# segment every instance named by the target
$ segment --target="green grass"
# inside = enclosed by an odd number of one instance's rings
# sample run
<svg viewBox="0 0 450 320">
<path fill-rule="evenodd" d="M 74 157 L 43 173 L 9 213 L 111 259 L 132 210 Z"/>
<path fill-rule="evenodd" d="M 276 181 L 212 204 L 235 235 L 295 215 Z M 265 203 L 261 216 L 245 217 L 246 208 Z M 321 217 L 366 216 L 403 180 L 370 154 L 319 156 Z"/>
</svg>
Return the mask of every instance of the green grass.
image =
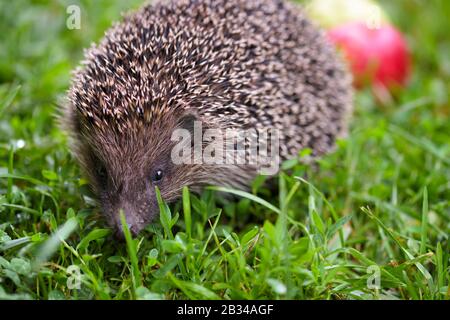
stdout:
<svg viewBox="0 0 450 320">
<path fill-rule="evenodd" d="M 126 231 L 126 243 L 115 242 L 105 225 L 74 160 L 68 152 L 65 137 L 56 126 L 54 119 L 55 104 L 60 103 L 68 87 L 71 71 L 82 57 L 82 49 L 99 38 L 121 11 L 138 7 L 141 2 L 80 1 L 82 8 L 82 30 L 68 30 L 65 25 L 67 1 L 19 1 L 0 2 L 0 159 L 0 299 L 30 298 L 35 299 L 265 299 L 449 299 L 450 217 L 450 117 L 449 94 L 450 75 L 449 2 L 445 0 L 427 1 L 383 1 L 395 22 L 407 35 L 415 62 L 412 82 L 392 103 L 383 107 L 378 106 L 368 91 L 358 93 L 350 135 L 345 141 L 340 141 L 338 150 L 320 160 L 316 167 L 289 161 L 276 179 L 278 188 L 267 189 L 260 178 L 256 180 L 250 193 L 231 191 L 235 197 L 224 199 L 217 188 L 210 188 L 197 196 L 184 189 L 182 200 L 170 207 L 160 201 L 161 221 L 149 226 L 143 235 L 133 240 Z M 381 280 L 379 289 L 375 285 L 377 273 Z M 82 282 L 76 290 L 77 274 Z"/>
</svg>

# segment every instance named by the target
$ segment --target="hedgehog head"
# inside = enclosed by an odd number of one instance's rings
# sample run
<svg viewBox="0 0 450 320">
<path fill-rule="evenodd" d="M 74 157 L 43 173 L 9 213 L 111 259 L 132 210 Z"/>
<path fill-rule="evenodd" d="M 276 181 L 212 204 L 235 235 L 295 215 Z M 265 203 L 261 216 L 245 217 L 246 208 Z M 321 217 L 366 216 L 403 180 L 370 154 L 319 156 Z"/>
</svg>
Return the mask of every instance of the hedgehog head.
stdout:
<svg viewBox="0 0 450 320">
<path fill-rule="evenodd" d="M 77 136 L 72 138 L 76 156 L 90 181 L 92 188 L 100 203 L 102 211 L 111 227 L 115 229 L 117 236 L 122 237 L 122 227 L 120 221 L 120 209 L 124 212 L 128 226 L 133 234 L 137 234 L 150 222 L 155 218 L 159 210 L 156 193 L 156 187 L 160 191 L 162 199 L 169 202 L 179 197 L 183 186 L 196 185 L 201 184 L 202 176 L 202 171 L 193 164 L 177 164 L 172 161 L 172 150 L 179 141 L 173 141 L 172 135 L 177 129 L 190 130 L 195 117 L 188 112 L 145 115 L 129 114 L 126 119 L 119 120 L 112 115 L 88 114 L 78 108 L 72 108 L 73 112 L 70 116 L 71 131 Z M 71 102 L 80 105 L 82 98 Z M 72 90 L 72 96 L 78 92 L 75 86 Z"/>
</svg>

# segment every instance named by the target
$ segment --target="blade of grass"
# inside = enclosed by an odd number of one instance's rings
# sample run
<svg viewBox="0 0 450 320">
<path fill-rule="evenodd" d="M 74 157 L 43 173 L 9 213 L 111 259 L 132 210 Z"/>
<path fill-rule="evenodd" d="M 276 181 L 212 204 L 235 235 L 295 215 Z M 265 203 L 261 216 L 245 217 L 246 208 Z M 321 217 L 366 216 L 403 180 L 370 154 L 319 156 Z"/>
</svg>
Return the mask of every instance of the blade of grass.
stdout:
<svg viewBox="0 0 450 320">
<path fill-rule="evenodd" d="M 290 270 L 289 247 L 288 235 L 289 235 L 288 225 L 287 198 L 287 191 L 285 175 L 281 173 L 279 176 L 279 200 L 281 212 L 278 218 L 277 224 L 280 223 L 280 225 L 277 231 L 282 233 L 281 240 L 282 241 L 281 245 L 283 254 L 284 266 L 285 266 L 284 271 L 285 270 L 284 274 L 286 285 L 286 291 L 287 295 L 286 298 L 292 298 L 294 293 L 293 289 L 294 287 L 291 275 Z"/>
<path fill-rule="evenodd" d="M 281 215 L 281 211 L 277 208 L 268 202 L 250 193 L 225 187 L 210 186 L 206 189 L 222 192 L 224 192 L 236 195 L 241 197 L 246 198 L 261 205 L 274 212 Z"/>
<path fill-rule="evenodd" d="M 422 214 L 421 231 L 421 235 L 420 254 L 424 254 L 426 250 L 427 240 L 427 234 L 428 214 L 428 194 L 427 187 L 425 187 L 423 191 L 423 197 Z"/>
<path fill-rule="evenodd" d="M 194 283 L 186 281 L 179 280 L 174 276 L 170 273 L 169 276 L 173 283 L 189 297 L 192 299 L 197 299 L 199 298 L 195 296 L 190 293 L 196 293 L 194 294 L 200 295 L 200 299 L 216 300 L 220 300 L 220 297 L 212 291 L 199 284 Z"/>
<path fill-rule="evenodd" d="M 13 174 L 14 154 L 14 147 L 11 145 L 10 147 L 8 161 L 8 174 L 12 175 Z M 7 197 L 8 201 L 11 201 L 12 199 L 12 195 L 13 179 L 10 177 L 8 177 L 7 184 Z"/>
<path fill-rule="evenodd" d="M 14 89 L 9 92 L 5 98 L 4 97 L 0 103 L 0 117 L 6 109 L 10 106 L 19 92 L 21 88 L 21 85 L 17 85 Z"/>
<path fill-rule="evenodd" d="M 164 202 L 161 196 L 159 188 L 155 185 L 155 191 L 159 208 L 160 212 L 160 220 L 163 227 L 166 235 L 169 239 L 173 240 L 174 238 L 171 228 L 171 223 L 172 219 L 170 210 Z"/>
<path fill-rule="evenodd" d="M 135 290 L 142 285 L 142 279 L 138 263 L 138 261 L 135 242 L 132 238 L 130 231 L 127 224 L 125 216 L 123 210 L 120 210 L 120 219 L 126 242 L 128 254 L 131 262 L 131 272 L 133 288 L 132 295 L 134 300 L 136 297 Z"/>
<path fill-rule="evenodd" d="M 190 239 L 191 239 L 192 232 L 191 231 L 192 224 L 191 213 L 191 209 L 190 198 L 189 189 L 185 186 L 183 189 L 182 199 L 184 216 L 185 220 L 186 232 L 189 240 Z"/>
<path fill-rule="evenodd" d="M 19 210 L 32 214 L 36 216 L 40 216 L 40 212 L 37 210 L 20 205 L 6 203 L 2 203 L 0 206 L 7 207 L 7 208 L 11 208 Z M 11 220 L 12 222 L 12 219 Z"/>
<path fill-rule="evenodd" d="M 22 175 L 18 175 L 7 173 L 0 174 L 0 178 L 13 179 L 23 180 L 31 183 L 37 185 L 41 185 L 45 186 L 46 184 L 46 183 L 32 177 Z"/>
<path fill-rule="evenodd" d="M 12 248 L 28 243 L 31 241 L 31 237 L 27 236 L 28 237 L 17 238 L 19 239 L 10 240 L 5 242 L 0 245 L 0 252 L 5 251 Z"/>
<path fill-rule="evenodd" d="M 64 223 L 52 236 L 43 243 L 38 252 L 33 263 L 34 268 L 36 270 L 41 266 L 43 262 L 47 261 L 57 250 L 62 241 L 66 239 L 77 229 L 78 225 L 76 218 L 71 218 Z"/>
<path fill-rule="evenodd" d="M 435 262 L 436 263 L 438 278 L 437 276 L 438 282 L 438 292 L 440 292 L 440 290 L 443 286 L 444 288 L 444 276 L 445 278 L 443 263 L 443 256 L 442 247 L 439 241 L 436 247 Z"/>
</svg>

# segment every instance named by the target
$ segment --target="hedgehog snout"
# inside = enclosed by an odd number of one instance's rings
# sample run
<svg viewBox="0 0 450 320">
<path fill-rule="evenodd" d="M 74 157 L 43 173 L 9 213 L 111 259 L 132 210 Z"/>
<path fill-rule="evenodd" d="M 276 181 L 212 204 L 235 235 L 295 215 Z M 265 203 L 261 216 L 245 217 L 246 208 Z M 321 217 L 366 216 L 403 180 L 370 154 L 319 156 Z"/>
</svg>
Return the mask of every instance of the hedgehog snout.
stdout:
<svg viewBox="0 0 450 320">
<path fill-rule="evenodd" d="M 117 239 L 124 240 L 124 235 L 122 223 L 120 217 L 120 212 L 124 212 L 125 218 L 128 228 L 133 236 L 138 235 L 147 225 L 152 219 L 156 212 L 156 208 L 151 203 L 147 203 L 139 204 L 139 201 L 126 199 L 118 202 L 119 203 L 115 206 L 113 217 L 114 217 L 113 226 L 115 230 L 115 235 Z"/>
</svg>

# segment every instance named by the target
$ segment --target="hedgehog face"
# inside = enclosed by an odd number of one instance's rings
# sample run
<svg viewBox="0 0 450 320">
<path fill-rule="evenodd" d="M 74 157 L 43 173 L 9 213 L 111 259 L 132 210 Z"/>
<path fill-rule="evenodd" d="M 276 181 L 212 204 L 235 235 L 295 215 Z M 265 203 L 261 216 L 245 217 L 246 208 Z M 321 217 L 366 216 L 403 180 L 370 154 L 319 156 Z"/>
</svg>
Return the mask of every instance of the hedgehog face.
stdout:
<svg viewBox="0 0 450 320">
<path fill-rule="evenodd" d="M 79 153 L 82 157 L 81 161 L 100 203 L 102 211 L 108 222 L 115 230 L 118 237 L 123 237 L 120 219 L 120 209 L 124 212 L 128 226 L 132 234 L 136 235 L 158 215 L 159 209 L 155 188 L 159 189 L 162 197 L 165 201 L 170 202 L 178 198 L 183 186 L 195 181 L 195 175 L 191 175 L 190 165 L 174 165 L 171 160 L 172 143 L 170 137 L 175 121 L 168 119 L 158 119 L 149 124 L 141 122 L 126 127 L 140 129 L 121 132 L 113 127 L 97 129 L 91 126 L 83 135 Z"/>
</svg>

